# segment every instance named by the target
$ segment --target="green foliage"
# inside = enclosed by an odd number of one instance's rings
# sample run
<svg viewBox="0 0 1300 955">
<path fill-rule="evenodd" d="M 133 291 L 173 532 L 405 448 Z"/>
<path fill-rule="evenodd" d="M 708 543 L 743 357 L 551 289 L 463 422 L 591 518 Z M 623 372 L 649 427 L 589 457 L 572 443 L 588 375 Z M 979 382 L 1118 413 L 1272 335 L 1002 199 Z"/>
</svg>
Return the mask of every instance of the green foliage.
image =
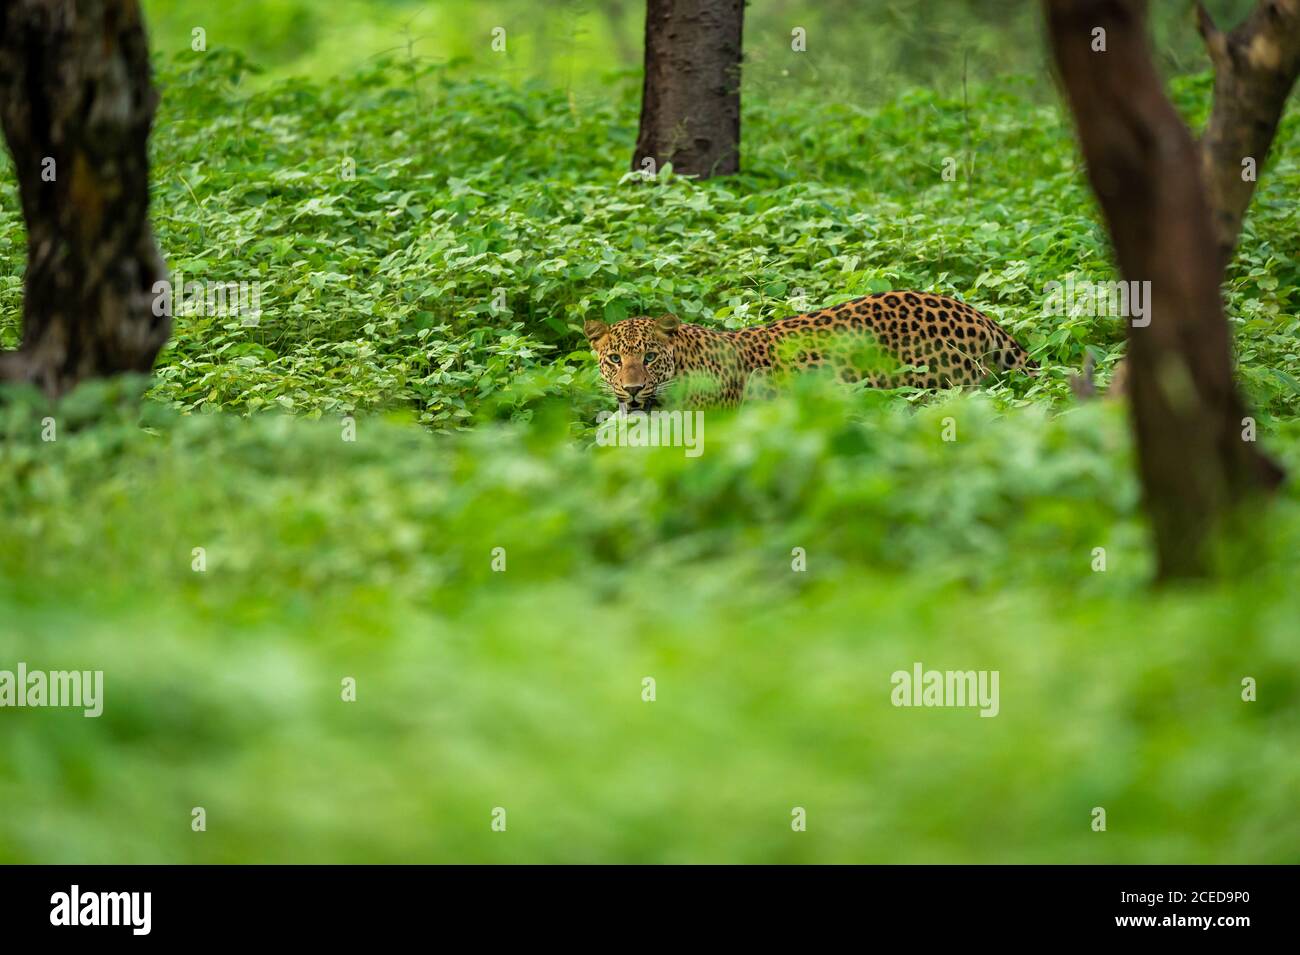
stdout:
<svg viewBox="0 0 1300 955">
<path fill-rule="evenodd" d="M 191 48 L 195 27 L 206 29 L 208 45 L 239 49 L 267 68 L 265 82 L 300 76 L 328 82 L 390 52 L 412 62 L 451 65 L 470 74 L 545 85 L 588 94 L 602 90 L 609 72 L 641 68 L 645 0 L 335 0 L 270 0 L 228 5 L 216 12 L 208 0 L 142 0 L 153 48 L 164 58 Z M 1040 5 L 1015 0 L 751 0 L 745 6 L 745 95 L 771 101 L 813 88 L 826 99 L 869 107 L 907 87 L 927 86 L 959 93 L 964 82 L 986 84 L 1010 75 L 1045 71 Z M 1190 2 L 1151 4 L 1150 16 L 1158 62 L 1167 73 L 1180 73 L 1209 67 Z M 1208 0 L 1207 5 L 1222 25 L 1240 23 L 1256 0 Z M 506 30 L 507 50 L 494 50 L 491 42 L 493 29 Z M 792 50 L 793 30 L 804 30 L 805 52 Z M 1042 97 L 1051 98 L 1050 85 L 1042 84 Z"/>
<path fill-rule="evenodd" d="M 231 317 L 179 315 L 173 342 L 161 357 L 154 396 L 186 411 L 287 409 L 313 415 L 400 408 L 439 430 L 467 426 L 489 397 L 519 412 L 543 395 L 583 393 L 581 409 L 600 399 L 580 326 L 584 320 L 672 310 L 687 320 L 733 327 L 792 314 L 799 291 L 813 307 L 888 288 L 920 288 L 956 294 L 995 315 L 1049 370 L 1027 395 L 1066 399 L 1065 377 L 1092 347 L 1105 367 L 1121 349 L 1123 326 L 1112 318 L 1043 315 L 1048 282 L 1113 279 L 1105 239 L 1075 161 L 1070 129 L 1055 106 L 1036 104 L 1025 84 L 977 90 L 968 104 L 916 89 L 871 112 L 808 98 L 782 105 L 752 102 L 746 114 L 746 174 L 701 184 L 669 176 L 649 185 L 626 172 L 634 133 L 636 83 L 624 82 L 579 108 L 561 91 L 455 79 L 440 69 L 379 61 L 360 75 L 323 87 L 292 81 L 259 91 L 243 90 L 244 63 L 234 54 L 184 55 L 159 81 L 165 93 L 155 141 L 155 223 L 171 267 L 189 280 L 262 282 L 264 311 L 256 328 Z M 1300 228 L 1293 196 L 1300 187 L 1300 121 L 1287 119 L 1257 195 L 1226 293 L 1251 398 L 1264 414 L 1295 414 L 1300 393 L 1294 238 Z M 10 273 L 0 277 L 0 344 L 17 343 L 21 256 L 10 256 Z M 1175 83 L 1178 100 L 1191 114 L 1209 97 L 1203 78 Z M 21 249 L 18 213 L 0 213 L 0 244 Z M 956 163 L 957 181 L 943 179 L 945 159 Z"/>
<path fill-rule="evenodd" d="M 688 459 L 680 449 L 585 448 L 568 439 L 564 411 L 448 436 L 372 417 L 357 422 L 356 442 L 342 441 L 340 425 L 278 415 L 177 417 L 153 402 L 139 410 L 96 387 L 63 414 L 57 441 L 39 440 L 39 406 L 11 394 L 1 423 L 0 512 L 8 515 L 0 558 L 0 661 L 104 670 L 106 708 L 97 721 L 70 710 L 7 710 L 0 748 L 0 855 L 6 861 L 419 861 L 1295 861 L 1300 838 L 1293 819 L 1297 598 L 1286 557 L 1300 547 L 1300 502 L 1293 493 L 1275 503 L 1246 573 L 1231 589 L 1151 595 L 1122 415 L 1101 403 L 1059 416 L 1028 409 L 1000 415 L 983 397 L 951 398 L 915 413 L 899 406 L 863 410 L 853 398 L 815 390 L 706 419 L 704 455 Z M 983 720 L 972 710 L 901 710 L 889 704 L 890 674 L 920 661 L 930 667 L 1000 671 L 1001 715 Z M 1089 830 L 1093 806 L 1109 810 L 1108 833 Z M 1259 703 L 1241 702 L 1242 676 L 1258 680 Z M 191 807 L 207 809 L 208 832 L 189 831 Z M 494 806 L 508 809 L 508 833 L 489 830 Z M 808 832 L 789 830 L 793 806 L 808 810 Z M 357 703 L 340 701 L 342 678 L 357 679 Z M 1093 572 L 1093 546 L 1107 547 L 1107 572 Z M 192 547 L 206 547 L 207 571 L 192 571 Z M 807 553 L 807 572 L 791 572 L 794 547 Z M 945 417 L 958 422 L 957 441 L 940 439 Z M 656 701 L 641 700 L 644 677 L 656 679 Z M 506 570 L 491 570 L 495 547 L 505 548 Z M 1294 468 L 1299 434 L 1282 437 Z"/>
<path fill-rule="evenodd" d="M 210 26 L 208 53 L 170 55 L 203 20 L 184 2 L 155 2 L 162 102 L 154 137 L 154 224 L 171 268 L 191 281 L 264 281 L 261 320 L 182 313 L 153 379 L 89 384 L 53 409 L 26 391 L 0 393 L 0 665 L 104 670 L 106 712 L 0 709 L 0 861 L 863 861 L 1296 862 L 1297 598 L 1290 564 L 1300 546 L 1300 506 L 1294 486 L 1230 537 L 1223 586 L 1154 593 L 1122 408 L 1070 403 L 1065 379 L 1091 349 L 1104 370 L 1121 352 L 1117 320 L 1043 314 L 1047 282 L 1112 279 L 1105 236 L 1077 163 L 1069 124 L 1040 80 L 995 80 L 985 66 L 1009 44 L 974 32 L 971 83 L 881 84 L 872 102 L 826 94 L 828 77 L 756 49 L 746 91 L 744 175 L 705 183 L 629 176 L 639 84 L 631 74 L 566 85 L 430 62 L 402 49 L 325 81 L 334 17 L 362 16 L 356 4 L 277 3 L 265 24 L 241 7 Z M 997 316 L 1045 365 L 1040 378 L 999 381 L 981 395 L 846 391 L 805 380 L 781 399 L 705 415 L 704 452 L 597 447 L 591 425 L 608 405 L 580 330 L 583 320 L 673 310 L 686 320 L 733 327 L 901 286 L 953 293 Z M 1300 126 L 1294 111 L 1282 125 L 1225 290 L 1244 380 L 1268 449 L 1299 469 L 1297 325 Z M 1001 671 L 1002 714 L 891 707 L 890 674 L 921 660 L 927 667 Z M 0 348 L 19 341 L 23 236 L 11 175 L 0 176 Z M 896 47 L 888 30 L 868 40 L 878 72 L 954 66 L 924 34 Z M 1171 81 L 1178 108 L 1199 124 L 1209 95 L 1204 75 Z M 217 46 L 230 38 L 274 61 L 266 75 Z M 985 5 L 951 2 L 942 29 L 971 22 Z M 295 35 L 327 37 L 309 62 L 288 57 Z M 881 22 L 901 24 L 920 7 L 900 0 Z M 189 831 L 191 807 L 208 809 L 209 832 Z M 1108 809 L 1110 832 L 1089 830 L 1092 807 Z M 508 808 L 508 833 L 490 832 L 492 807 Z M 790 832 L 792 807 L 808 809 L 808 832 Z M 358 680 L 357 703 L 339 700 L 344 677 Z M 1242 678 L 1258 681 L 1258 703 L 1240 700 Z M 1022 28 L 1022 4 L 1006 4 L 1009 31 Z M 656 702 L 641 701 L 644 677 L 657 680 Z M 378 36 L 362 18 L 356 44 Z"/>
</svg>

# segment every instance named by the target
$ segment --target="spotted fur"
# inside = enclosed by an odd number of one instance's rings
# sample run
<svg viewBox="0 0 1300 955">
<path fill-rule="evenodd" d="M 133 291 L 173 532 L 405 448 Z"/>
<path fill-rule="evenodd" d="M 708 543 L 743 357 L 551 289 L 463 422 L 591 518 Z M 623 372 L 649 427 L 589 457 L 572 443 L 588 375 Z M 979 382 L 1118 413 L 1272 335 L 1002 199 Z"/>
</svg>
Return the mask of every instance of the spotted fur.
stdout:
<svg viewBox="0 0 1300 955">
<path fill-rule="evenodd" d="M 675 316 L 630 318 L 612 325 L 590 320 L 584 329 L 597 355 L 602 376 L 623 409 L 646 410 L 662 402 L 669 385 L 684 378 L 692 382 L 684 391 L 689 404 L 736 405 L 752 387 L 788 372 L 825 368 L 845 382 L 866 382 L 872 387 L 912 387 L 931 388 L 976 385 L 992 373 L 1016 369 L 1032 373 L 1038 367 L 1022 346 L 988 316 L 948 296 L 913 292 L 879 293 L 768 324 L 735 330 L 719 330 L 679 322 Z"/>
</svg>

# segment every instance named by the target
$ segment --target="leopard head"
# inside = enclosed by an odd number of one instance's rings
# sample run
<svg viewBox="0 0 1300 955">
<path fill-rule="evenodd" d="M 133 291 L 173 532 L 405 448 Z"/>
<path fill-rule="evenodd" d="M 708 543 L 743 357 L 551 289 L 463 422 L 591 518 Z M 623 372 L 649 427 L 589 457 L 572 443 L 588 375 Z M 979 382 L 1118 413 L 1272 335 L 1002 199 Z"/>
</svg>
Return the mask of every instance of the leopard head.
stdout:
<svg viewBox="0 0 1300 955">
<path fill-rule="evenodd" d="M 676 316 L 665 315 L 657 318 L 637 317 L 624 320 L 611 325 L 595 320 L 586 322 L 584 330 L 597 356 L 602 378 L 618 400 L 620 411 L 648 411 L 658 403 L 661 395 L 671 382 L 676 370 L 674 349 L 680 324 Z"/>
</svg>

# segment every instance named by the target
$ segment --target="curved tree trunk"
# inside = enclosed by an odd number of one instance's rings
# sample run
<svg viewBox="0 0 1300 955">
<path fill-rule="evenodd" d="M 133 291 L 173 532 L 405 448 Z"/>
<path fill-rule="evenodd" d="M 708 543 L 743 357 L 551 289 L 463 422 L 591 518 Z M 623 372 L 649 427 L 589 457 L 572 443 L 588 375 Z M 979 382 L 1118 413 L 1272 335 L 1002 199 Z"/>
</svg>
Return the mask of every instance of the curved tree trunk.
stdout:
<svg viewBox="0 0 1300 955">
<path fill-rule="evenodd" d="M 1212 112 L 1201 140 L 1201 158 L 1219 253 L 1225 265 L 1231 259 L 1256 182 L 1256 177 L 1267 156 L 1286 103 L 1300 71 L 1300 0 L 1263 0 L 1243 23 L 1227 34 L 1218 31 L 1204 6 L 1198 4 L 1198 23 L 1214 68 L 1215 80 Z"/>
<path fill-rule="evenodd" d="M 5 0 L 0 7 L 0 118 L 13 159 L 28 236 L 22 343 L 19 351 L 0 355 L 0 379 L 33 382 L 51 396 L 62 395 L 83 379 L 125 371 L 148 372 L 170 332 L 170 317 L 154 314 L 154 285 L 167 277 L 148 222 L 148 139 L 157 98 L 151 83 L 147 42 L 137 0 Z"/>
<path fill-rule="evenodd" d="M 1223 265 L 1202 180 L 1199 154 L 1190 134 L 1164 93 L 1146 43 L 1145 0 L 1045 0 L 1049 35 L 1058 71 L 1074 117 L 1090 180 L 1102 208 L 1124 279 L 1150 283 L 1150 308 L 1144 326 L 1129 325 L 1129 382 L 1140 472 L 1162 579 L 1200 576 L 1209 569 L 1208 543 L 1230 508 L 1251 491 L 1275 486 L 1283 476 L 1279 468 L 1257 450 L 1233 377 L 1229 330 L 1220 294 Z M 1104 50 L 1097 50 L 1099 30 L 1104 31 Z"/>
<path fill-rule="evenodd" d="M 655 172 L 670 161 L 676 173 L 706 178 L 737 173 L 740 166 L 740 85 L 744 0 L 648 0 L 645 35 L 645 73 L 639 135 L 632 164 L 633 170 L 646 170 L 645 159 L 653 159 Z"/>
</svg>

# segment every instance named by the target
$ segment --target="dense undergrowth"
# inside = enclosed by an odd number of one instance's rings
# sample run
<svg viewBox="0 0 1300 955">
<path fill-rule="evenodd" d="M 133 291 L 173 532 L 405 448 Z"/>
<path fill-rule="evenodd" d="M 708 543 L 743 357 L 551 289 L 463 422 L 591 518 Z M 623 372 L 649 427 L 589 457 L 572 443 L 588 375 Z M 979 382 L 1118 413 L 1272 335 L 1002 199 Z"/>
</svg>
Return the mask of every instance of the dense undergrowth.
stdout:
<svg viewBox="0 0 1300 955">
<path fill-rule="evenodd" d="M 580 107 L 560 91 L 454 78 L 441 69 L 381 61 L 356 77 L 321 86 L 291 80 L 261 91 L 240 88 L 247 67 L 232 53 L 180 56 L 158 80 L 165 94 L 154 141 L 156 228 L 172 269 L 190 282 L 262 282 L 261 314 L 250 328 L 246 316 L 180 315 L 152 396 L 185 411 L 282 409 L 317 415 L 404 408 L 435 429 L 465 426 L 485 404 L 524 412 L 542 394 L 577 396 L 584 418 L 594 412 L 595 378 L 580 327 L 586 318 L 675 311 L 685 320 L 728 326 L 760 322 L 887 288 L 923 288 L 959 295 L 1002 321 L 1050 368 L 1029 396 L 1065 400 L 1065 376 L 1092 347 L 1105 365 L 1118 354 L 1124 330 L 1116 318 L 1045 315 L 1048 282 L 1113 279 L 1103 233 L 1077 167 L 1070 128 L 1056 106 L 1039 103 L 1030 80 L 975 91 L 966 104 L 917 89 L 869 112 L 809 97 L 747 108 L 745 175 L 701 184 L 677 178 L 649 185 L 628 174 L 638 87 L 628 78 Z M 1300 121 L 1286 120 L 1260 187 L 1226 291 L 1245 384 L 1260 413 L 1294 415 L 1300 395 L 1296 302 L 1300 273 Z M 16 345 L 21 291 L 21 221 L 11 180 L 0 190 L 0 247 L 9 252 L 0 290 L 0 345 Z M 1205 77 L 1176 81 L 1179 102 L 1196 123 L 1210 95 Z"/>
<path fill-rule="evenodd" d="M 0 404 L 0 665 L 105 670 L 106 706 L 99 720 L 66 710 L 0 711 L 0 859 L 7 861 L 958 861 L 1293 862 L 1300 858 L 1295 560 L 1300 548 L 1300 503 L 1292 486 L 1234 537 L 1221 584 L 1154 593 L 1122 406 L 1071 403 L 1065 378 L 1092 348 L 1105 369 L 1119 354 L 1124 329 L 1115 319 L 1043 315 L 1046 282 L 1113 277 L 1065 119 L 1026 82 L 973 89 L 966 103 L 916 89 L 868 111 L 808 98 L 747 104 L 745 174 L 708 183 L 628 177 L 637 87 L 616 79 L 600 101 L 385 61 L 338 82 L 243 84 L 239 58 L 215 52 L 165 65 L 155 145 L 154 223 L 172 268 L 197 281 L 265 281 L 260 319 L 182 314 L 142 402 L 129 381 L 88 386 L 55 408 L 12 389 Z M 705 415 L 704 451 L 594 447 L 590 427 L 604 399 L 579 330 L 584 319 L 673 310 L 687 320 L 735 327 L 893 286 L 944 290 L 985 308 L 1029 346 L 1047 370 L 976 395 L 846 392 L 809 381 L 781 399 Z M 1267 447 L 1297 470 L 1300 123 L 1289 117 L 1262 181 L 1226 290 L 1241 369 Z M 889 675 L 918 661 L 928 667 L 1000 671 L 1001 713 L 892 707 Z M 18 342 L 23 240 L 11 176 L 0 183 L 0 346 Z M 1203 115 L 1209 84 L 1194 76 L 1172 84 L 1192 120 Z M 808 810 L 807 832 L 791 831 L 792 807 Z M 208 810 L 207 832 L 190 830 L 194 806 Z M 495 806 L 509 811 L 507 832 L 490 829 Z M 1107 832 L 1091 830 L 1094 807 L 1108 810 Z M 1242 701 L 1242 679 L 1257 681 L 1258 701 Z M 357 680 L 357 702 L 339 699 L 347 677 Z"/>
<path fill-rule="evenodd" d="M 452 437 L 380 417 L 359 420 L 355 442 L 340 441 L 340 425 L 278 415 L 177 417 L 165 407 L 125 404 L 105 421 L 103 392 L 65 410 L 57 442 L 31 438 L 32 409 L 10 403 L 0 475 L 6 546 L 0 556 L 0 660 L 105 670 L 105 716 L 92 721 L 75 711 L 8 710 L 0 747 L 0 854 L 9 860 L 990 861 L 1294 861 L 1297 707 L 1293 556 L 1300 547 L 1300 503 L 1289 493 L 1243 542 L 1234 585 L 1153 595 L 1121 412 L 1100 404 L 1059 416 L 1029 408 L 1000 413 L 988 398 L 954 398 L 920 410 L 857 407 L 842 394 L 803 394 L 707 419 L 703 455 L 689 459 L 680 448 L 587 448 L 569 438 L 567 408 L 546 409 L 529 424 L 492 424 Z M 901 710 L 890 705 L 890 673 L 914 666 L 999 671 L 999 717 L 963 710 Z M 190 831 L 191 807 L 207 810 L 208 831 Z M 808 811 L 807 833 L 790 831 L 792 808 Z M 491 832 L 493 808 L 508 810 L 508 832 Z M 343 679 L 357 680 L 357 703 L 340 702 Z M 1096 806 L 1109 812 L 1108 832 L 1090 830 Z M 1245 677 L 1258 683 L 1258 703 L 1240 699 Z M 1281 444 L 1300 467 L 1293 424 Z M 945 418 L 957 422 L 957 441 L 942 441 Z"/>
</svg>

